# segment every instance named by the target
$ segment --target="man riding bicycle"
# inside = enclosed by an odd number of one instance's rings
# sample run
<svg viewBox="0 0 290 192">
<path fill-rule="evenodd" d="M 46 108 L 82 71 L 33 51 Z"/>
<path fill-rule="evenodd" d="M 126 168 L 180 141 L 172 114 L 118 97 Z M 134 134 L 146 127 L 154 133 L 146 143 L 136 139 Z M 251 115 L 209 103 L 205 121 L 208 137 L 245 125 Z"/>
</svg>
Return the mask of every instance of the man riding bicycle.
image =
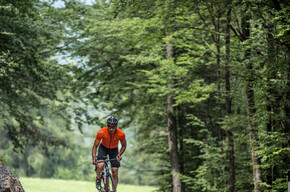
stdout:
<svg viewBox="0 0 290 192">
<path fill-rule="evenodd" d="M 112 161 L 111 163 L 113 179 L 115 184 L 116 189 L 117 188 L 118 180 L 118 170 L 120 166 L 120 162 L 122 158 L 122 154 L 125 152 L 126 148 L 126 140 L 125 133 L 117 127 L 118 123 L 118 120 L 114 117 L 109 117 L 107 120 L 107 127 L 105 127 L 99 130 L 96 137 L 94 144 L 92 148 L 92 161 L 95 166 L 97 163 L 96 174 L 96 187 L 99 188 L 101 183 L 101 171 L 102 173 L 104 167 L 104 163 L 103 162 L 99 163 L 96 162 L 96 152 L 99 145 L 97 160 L 105 160 L 105 158 L 108 154 L 110 159 L 116 159 L 116 161 Z M 122 146 L 119 153 L 118 149 L 118 144 L 120 140 Z"/>
</svg>

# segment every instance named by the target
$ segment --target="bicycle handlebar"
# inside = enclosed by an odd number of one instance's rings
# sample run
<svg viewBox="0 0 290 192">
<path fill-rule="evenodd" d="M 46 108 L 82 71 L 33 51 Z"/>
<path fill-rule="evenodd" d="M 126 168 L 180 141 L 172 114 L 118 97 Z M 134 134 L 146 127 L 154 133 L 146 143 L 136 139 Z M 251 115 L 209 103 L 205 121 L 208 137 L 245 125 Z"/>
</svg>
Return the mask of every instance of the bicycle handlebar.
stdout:
<svg viewBox="0 0 290 192">
<path fill-rule="evenodd" d="M 100 163 L 112 161 L 118 160 L 115 158 L 113 159 L 109 159 L 101 160 L 97 160 L 96 163 Z"/>
</svg>

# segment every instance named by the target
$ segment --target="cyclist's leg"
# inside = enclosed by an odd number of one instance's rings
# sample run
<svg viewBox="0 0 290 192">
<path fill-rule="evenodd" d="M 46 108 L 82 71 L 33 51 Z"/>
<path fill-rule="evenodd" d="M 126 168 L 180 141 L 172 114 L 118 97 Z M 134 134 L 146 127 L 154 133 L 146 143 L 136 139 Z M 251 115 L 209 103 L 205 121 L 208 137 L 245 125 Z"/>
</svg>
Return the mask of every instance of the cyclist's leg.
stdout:
<svg viewBox="0 0 290 192">
<path fill-rule="evenodd" d="M 104 163 L 98 163 L 97 166 L 96 171 L 96 175 L 99 179 L 101 177 L 101 173 L 102 173 L 104 167 Z"/>
<path fill-rule="evenodd" d="M 98 151 L 97 158 L 97 162 L 100 160 L 105 160 L 105 156 L 106 157 L 108 153 L 105 147 L 101 144 L 100 145 Z M 104 163 L 97 163 L 96 169 L 96 173 L 98 179 L 99 178 L 101 177 L 101 172 L 102 172 L 104 167 Z"/>
<path fill-rule="evenodd" d="M 118 171 L 119 169 L 115 167 L 112 167 L 112 174 L 115 186 L 116 190 L 117 189 L 118 181 Z"/>
<path fill-rule="evenodd" d="M 116 161 L 112 161 L 111 164 L 112 170 L 112 174 L 115 186 L 116 190 L 117 189 L 118 181 L 118 170 L 120 166 L 120 162 Z M 110 151 L 109 155 L 110 159 L 115 159 L 118 154 L 118 148 L 113 148 L 115 149 L 110 149 Z"/>
</svg>

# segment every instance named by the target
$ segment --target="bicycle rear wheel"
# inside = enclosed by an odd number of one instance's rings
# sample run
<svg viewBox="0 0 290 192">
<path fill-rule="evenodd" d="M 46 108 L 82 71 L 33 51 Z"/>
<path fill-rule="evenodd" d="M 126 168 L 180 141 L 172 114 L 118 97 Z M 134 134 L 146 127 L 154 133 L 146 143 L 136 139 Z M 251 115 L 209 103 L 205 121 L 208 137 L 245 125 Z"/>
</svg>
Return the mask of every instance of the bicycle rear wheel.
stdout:
<svg viewBox="0 0 290 192">
<path fill-rule="evenodd" d="M 110 174 L 106 177 L 107 189 L 106 187 L 106 192 L 116 192 L 115 184 L 113 178 L 111 174 Z"/>
</svg>

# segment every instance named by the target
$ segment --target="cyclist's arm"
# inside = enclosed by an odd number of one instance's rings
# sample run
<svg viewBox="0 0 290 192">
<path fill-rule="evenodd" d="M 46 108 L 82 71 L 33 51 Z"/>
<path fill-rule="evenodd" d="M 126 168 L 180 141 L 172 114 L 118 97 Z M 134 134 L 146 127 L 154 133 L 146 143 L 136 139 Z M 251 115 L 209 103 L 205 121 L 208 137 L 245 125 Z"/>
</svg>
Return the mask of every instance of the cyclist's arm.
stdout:
<svg viewBox="0 0 290 192">
<path fill-rule="evenodd" d="M 92 160 L 93 164 L 97 164 L 95 163 L 96 161 L 96 151 L 98 146 L 100 142 L 96 140 L 95 140 L 94 144 L 92 148 Z"/>
<path fill-rule="evenodd" d="M 125 151 L 127 146 L 126 141 L 126 140 L 122 143 L 121 144 L 122 146 L 118 155 L 118 156 L 122 156 L 122 155 Z"/>
</svg>

